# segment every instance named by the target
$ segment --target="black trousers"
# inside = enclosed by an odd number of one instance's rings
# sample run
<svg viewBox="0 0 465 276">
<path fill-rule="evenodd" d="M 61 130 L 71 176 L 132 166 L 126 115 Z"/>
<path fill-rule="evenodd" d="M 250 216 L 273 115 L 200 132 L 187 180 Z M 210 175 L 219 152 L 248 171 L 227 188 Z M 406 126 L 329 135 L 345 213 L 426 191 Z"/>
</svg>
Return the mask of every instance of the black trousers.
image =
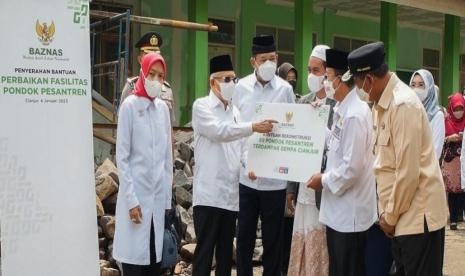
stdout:
<svg viewBox="0 0 465 276">
<path fill-rule="evenodd" d="M 294 217 L 285 217 L 284 220 L 283 241 L 283 249 L 282 266 L 281 270 L 284 275 L 287 275 L 290 257 L 292 238 L 294 219 Z"/>
<path fill-rule="evenodd" d="M 138 265 L 122 263 L 123 276 L 157 276 L 161 275 L 161 266 L 160 268 L 161 263 L 156 263 L 156 255 L 154 235 L 154 227 L 153 220 L 151 224 L 150 239 L 150 265 Z"/>
<path fill-rule="evenodd" d="M 192 276 L 210 276 L 211 272 L 213 255 L 215 251 L 216 263 L 216 276 L 231 276 L 232 263 L 233 243 L 236 226 L 237 212 L 230 211 L 218 208 L 205 206 L 196 206 L 193 208 L 194 224 L 197 240 L 196 248 L 194 253 L 193 270 Z"/>
<path fill-rule="evenodd" d="M 366 272 L 366 276 L 388 276 L 393 262 L 391 246 L 391 239 L 387 237 L 381 229 L 378 224 L 374 224 L 367 232 L 366 252 L 365 256 Z"/>
<path fill-rule="evenodd" d="M 344 233 L 336 231 L 326 226 L 327 241 L 329 258 L 329 276 L 365 276 L 365 258 L 367 231 L 350 233 Z"/>
<path fill-rule="evenodd" d="M 463 216 L 464 203 L 465 199 L 465 194 L 463 193 L 448 193 L 448 201 L 450 216 L 450 222 L 453 223 L 457 223 L 458 219 L 458 218 L 461 214 Z"/>
<path fill-rule="evenodd" d="M 252 258 L 254 252 L 256 237 L 258 218 L 260 217 L 262 223 L 263 261 L 263 276 L 279 276 L 281 272 L 283 220 L 284 220 L 283 212 L 285 205 L 286 190 L 268 191 L 259 191 L 240 184 L 239 193 L 240 209 L 238 217 L 237 256 L 238 276 L 253 276 L 253 271 Z"/>
<path fill-rule="evenodd" d="M 428 227 L 425 220 L 425 229 L 424 233 L 420 234 L 400 236 L 393 238 L 392 243 L 392 251 L 395 264 L 391 275 L 400 276 L 441 276 L 443 268 L 445 233 L 445 228 L 431 232 L 428 231 Z"/>
</svg>

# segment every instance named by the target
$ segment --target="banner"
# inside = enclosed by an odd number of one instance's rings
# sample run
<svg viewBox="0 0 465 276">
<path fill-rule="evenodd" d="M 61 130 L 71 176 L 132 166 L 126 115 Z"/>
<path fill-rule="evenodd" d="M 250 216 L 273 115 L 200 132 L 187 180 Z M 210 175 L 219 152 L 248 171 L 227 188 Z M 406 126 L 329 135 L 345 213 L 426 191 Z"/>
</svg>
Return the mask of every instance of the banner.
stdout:
<svg viewBox="0 0 465 276">
<path fill-rule="evenodd" d="M 306 182 L 315 172 L 320 172 L 324 147 L 326 126 L 329 115 L 329 106 L 323 106 L 317 109 L 308 104 L 288 104 L 267 103 L 263 104 L 258 104 L 256 110 L 257 118 L 264 119 L 273 119 L 279 122 L 274 128 L 272 133 L 266 134 L 255 134 L 248 139 L 248 171 L 252 171 L 259 177 L 263 177 L 300 182 Z"/>
<path fill-rule="evenodd" d="M 95 276 L 99 275 L 97 225 L 96 218 L 92 132 L 89 15 L 89 4 L 87 0 L 17 0 L 0 2 L 1 61 L 0 66 L 0 203 L 1 267 L 3 276 Z"/>
</svg>

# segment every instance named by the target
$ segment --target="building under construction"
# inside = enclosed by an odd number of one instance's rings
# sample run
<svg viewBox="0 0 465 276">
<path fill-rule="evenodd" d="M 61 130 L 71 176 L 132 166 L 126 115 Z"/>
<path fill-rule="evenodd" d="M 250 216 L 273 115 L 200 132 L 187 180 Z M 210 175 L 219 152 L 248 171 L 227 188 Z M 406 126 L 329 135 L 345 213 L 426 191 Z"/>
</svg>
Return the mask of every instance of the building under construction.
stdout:
<svg viewBox="0 0 465 276">
<path fill-rule="evenodd" d="M 419 68 L 425 68 L 432 72 L 436 83 L 440 86 L 442 104 L 447 103 L 447 98 L 451 93 L 465 90 L 465 19 L 465 0 L 391 0 L 387 1 L 371 0 L 178 0 L 110 0 L 92 0 L 91 5 L 91 29 L 94 100 L 94 109 L 98 111 L 94 123 L 115 123 L 113 106 L 126 77 L 138 72 L 138 63 L 134 58 L 134 44 L 143 33 L 153 30 L 161 34 L 163 38 L 162 54 L 167 62 L 168 70 L 167 78 L 173 88 L 177 125 L 183 126 L 190 121 L 192 104 L 195 99 L 208 94 L 208 59 L 217 54 L 229 54 L 233 57 L 238 77 L 245 76 L 252 71 L 250 64 L 252 38 L 258 34 L 274 34 L 280 63 L 291 62 L 299 72 L 298 89 L 303 95 L 307 93 L 306 82 L 307 60 L 312 47 L 317 44 L 325 44 L 348 52 L 370 42 L 380 40 L 385 42 L 388 63 L 392 71 L 396 71 L 401 79 L 408 82 L 412 73 Z M 108 141 L 112 140 L 108 130 L 102 130 L 109 125 L 95 125 L 99 128 L 96 135 Z M 201 25 L 187 27 L 182 23 L 169 20 L 188 21 Z M 104 152 L 108 152 L 108 145 L 104 144 Z M 97 157 L 100 150 L 96 147 Z"/>
</svg>

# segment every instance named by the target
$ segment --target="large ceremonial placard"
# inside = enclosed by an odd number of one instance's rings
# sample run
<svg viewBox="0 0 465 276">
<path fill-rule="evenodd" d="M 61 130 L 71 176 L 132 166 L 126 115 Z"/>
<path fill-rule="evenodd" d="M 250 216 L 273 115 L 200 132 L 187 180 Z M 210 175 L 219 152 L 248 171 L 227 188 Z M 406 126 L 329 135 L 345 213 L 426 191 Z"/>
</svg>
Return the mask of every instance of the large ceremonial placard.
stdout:
<svg viewBox="0 0 465 276">
<path fill-rule="evenodd" d="M 94 190 L 92 128 L 89 21 L 89 4 L 87 0 L 49 0 L 45 1 L 31 0 L 1 0 L 0 5 L 1 60 L 0 65 L 0 216 L 2 276 L 99 276 L 96 212 L 96 195 Z"/>
<path fill-rule="evenodd" d="M 288 104 L 266 103 L 257 105 L 256 111 L 258 119 L 273 119 L 279 122 L 274 128 L 272 133 L 266 134 L 254 134 L 248 141 L 248 171 L 252 171 L 259 177 L 263 177 L 300 182 L 306 182 L 315 173 L 320 171 L 324 147 L 326 126 L 329 115 L 329 106 L 323 106 L 319 108 L 315 108 L 308 104 Z"/>
</svg>

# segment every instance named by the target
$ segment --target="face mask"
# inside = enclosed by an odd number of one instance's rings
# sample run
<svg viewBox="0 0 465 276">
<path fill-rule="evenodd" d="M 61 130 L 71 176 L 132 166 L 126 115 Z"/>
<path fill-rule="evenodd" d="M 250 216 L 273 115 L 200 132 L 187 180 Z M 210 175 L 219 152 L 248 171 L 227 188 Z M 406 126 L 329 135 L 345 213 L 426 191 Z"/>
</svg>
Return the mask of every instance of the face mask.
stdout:
<svg viewBox="0 0 465 276">
<path fill-rule="evenodd" d="M 288 83 L 292 86 L 293 90 L 294 91 L 295 91 L 296 85 L 296 80 L 289 80 Z"/>
<path fill-rule="evenodd" d="M 453 113 L 455 118 L 458 119 L 462 119 L 463 115 L 464 115 L 464 111 L 454 111 Z"/>
<path fill-rule="evenodd" d="M 231 101 L 235 90 L 235 83 L 232 81 L 231 81 L 227 83 L 219 83 L 221 95 L 223 99 L 229 102 Z"/>
<path fill-rule="evenodd" d="M 416 94 L 419 98 L 422 103 L 426 98 L 428 93 L 427 93 L 426 89 L 422 88 L 415 88 L 413 89 Z"/>
<path fill-rule="evenodd" d="M 320 76 L 313 75 L 312 73 L 308 75 L 308 77 L 307 81 L 310 91 L 315 93 L 319 91 L 324 88 L 323 81 L 325 76 L 324 75 Z"/>
<path fill-rule="evenodd" d="M 258 77 L 259 75 L 261 79 L 266 82 L 270 81 L 275 75 L 277 66 L 276 63 L 269 60 L 267 60 L 267 61 L 259 66 L 257 71 Z"/>
<path fill-rule="evenodd" d="M 146 78 L 145 77 L 144 86 L 144 87 L 149 97 L 154 98 L 160 96 L 162 88 L 162 84 L 157 80 L 150 80 Z"/>
<path fill-rule="evenodd" d="M 337 90 L 333 88 L 333 81 L 324 80 L 324 82 L 323 83 L 327 98 L 334 99 L 334 95 L 336 91 Z"/>
<path fill-rule="evenodd" d="M 362 89 L 356 88 L 356 90 L 357 94 L 362 101 L 368 102 L 369 98 L 369 95 Z"/>
<path fill-rule="evenodd" d="M 358 88 L 357 86 L 357 93 L 359 96 L 362 95 L 366 95 L 366 98 L 369 99 L 369 95 L 371 92 L 373 88 L 373 87 L 371 88 L 369 92 L 366 92 L 363 87 L 364 87 L 366 79 L 366 75 L 363 82 L 363 83 L 361 87 L 362 88 Z M 363 98 L 362 96 L 361 98 Z"/>
</svg>

